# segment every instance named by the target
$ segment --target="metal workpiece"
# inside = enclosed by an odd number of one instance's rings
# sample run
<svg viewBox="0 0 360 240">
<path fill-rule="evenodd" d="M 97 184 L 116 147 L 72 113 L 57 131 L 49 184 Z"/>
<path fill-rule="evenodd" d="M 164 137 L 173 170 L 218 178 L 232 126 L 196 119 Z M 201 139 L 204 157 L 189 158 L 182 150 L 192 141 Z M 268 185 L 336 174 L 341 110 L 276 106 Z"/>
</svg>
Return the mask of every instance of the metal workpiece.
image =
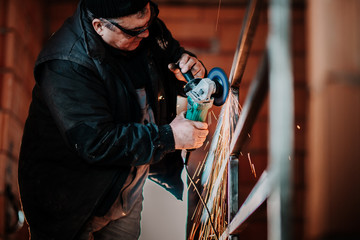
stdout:
<svg viewBox="0 0 360 240">
<path fill-rule="evenodd" d="M 228 166 L 228 222 L 230 223 L 233 219 L 237 212 L 239 208 L 238 197 L 239 197 L 238 188 L 239 187 L 238 180 L 239 176 L 238 175 L 239 161 L 237 157 L 235 156 L 230 156 Z M 233 235 L 229 235 L 229 239 L 234 240 L 238 240 L 237 236 Z"/>
<path fill-rule="evenodd" d="M 234 57 L 230 74 L 229 79 L 231 87 L 239 87 L 242 79 L 243 74 L 244 74 L 247 61 L 251 47 L 252 43 L 257 27 L 262 5 L 264 0 L 249 0 L 246 12 L 241 29 L 240 36 L 237 45 L 236 51 Z"/>
<path fill-rule="evenodd" d="M 268 57 L 266 53 L 265 53 L 262 59 L 256 75 L 252 81 L 250 86 L 249 91 L 244 104 L 243 105 L 242 110 L 233 135 L 232 140 L 230 144 L 230 151 L 232 155 L 239 155 L 243 147 L 248 140 L 249 139 L 248 135 L 251 131 L 254 124 L 257 116 L 264 102 L 268 92 Z"/>
</svg>

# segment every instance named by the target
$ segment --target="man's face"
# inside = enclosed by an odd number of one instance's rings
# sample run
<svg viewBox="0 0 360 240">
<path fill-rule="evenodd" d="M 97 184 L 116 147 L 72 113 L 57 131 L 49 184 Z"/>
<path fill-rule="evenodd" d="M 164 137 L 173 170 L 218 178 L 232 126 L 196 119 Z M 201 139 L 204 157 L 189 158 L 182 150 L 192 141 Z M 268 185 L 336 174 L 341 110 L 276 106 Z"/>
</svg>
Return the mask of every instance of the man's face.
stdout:
<svg viewBox="0 0 360 240">
<path fill-rule="evenodd" d="M 140 44 L 141 40 L 149 36 L 149 32 L 147 29 L 150 23 L 151 19 L 151 13 L 150 4 L 148 3 L 142 13 L 138 13 L 116 19 L 109 20 L 105 19 L 97 19 L 93 20 L 93 24 L 94 28 L 106 43 L 115 48 L 120 50 L 127 51 L 132 51 L 136 49 Z M 131 36 L 120 29 L 121 28 L 136 33 L 136 31 L 141 32 L 141 33 L 135 36 Z M 105 27 L 105 25 L 110 26 L 112 27 Z M 145 29 L 145 31 L 140 31 Z"/>
</svg>

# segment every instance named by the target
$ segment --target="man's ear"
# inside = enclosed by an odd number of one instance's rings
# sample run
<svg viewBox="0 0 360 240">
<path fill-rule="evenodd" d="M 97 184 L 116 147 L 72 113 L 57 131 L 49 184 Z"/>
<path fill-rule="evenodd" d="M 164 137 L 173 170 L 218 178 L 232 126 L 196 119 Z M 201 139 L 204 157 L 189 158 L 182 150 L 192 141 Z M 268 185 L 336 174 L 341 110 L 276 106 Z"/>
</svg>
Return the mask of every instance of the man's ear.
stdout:
<svg viewBox="0 0 360 240">
<path fill-rule="evenodd" d="M 93 27 L 96 32 L 101 36 L 103 35 L 103 30 L 104 26 L 101 20 L 96 18 L 92 21 L 92 23 Z"/>
</svg>

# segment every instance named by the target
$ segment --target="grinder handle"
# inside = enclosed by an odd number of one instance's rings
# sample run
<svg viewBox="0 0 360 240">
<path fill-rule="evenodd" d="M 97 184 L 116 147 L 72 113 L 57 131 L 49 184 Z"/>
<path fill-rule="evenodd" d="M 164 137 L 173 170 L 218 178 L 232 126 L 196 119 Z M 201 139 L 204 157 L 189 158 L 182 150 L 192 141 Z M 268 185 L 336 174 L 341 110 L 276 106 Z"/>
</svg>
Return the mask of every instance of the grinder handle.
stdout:
<svg viewBox="0 0 360 240">
<path fill-rule="evenodd" d="M 187 71 L 186 73 L 182 73 L 181 70 L 181 69 L 178 63 L 174 66 L 179 69 L 181 73 L 184 77 L 187 82 L 189 82 L 194 79 L 194 77 L 192 73 L 191 74 L 191 70 Z"/>
<path fill-rule="evenodd" d="M 187 82 L 189 82 L 194 79 L 194 77 L 191 72 L 191 70 L 187 71 L 189 72 L 183 73 L 182 74 Z"/>
</svg>

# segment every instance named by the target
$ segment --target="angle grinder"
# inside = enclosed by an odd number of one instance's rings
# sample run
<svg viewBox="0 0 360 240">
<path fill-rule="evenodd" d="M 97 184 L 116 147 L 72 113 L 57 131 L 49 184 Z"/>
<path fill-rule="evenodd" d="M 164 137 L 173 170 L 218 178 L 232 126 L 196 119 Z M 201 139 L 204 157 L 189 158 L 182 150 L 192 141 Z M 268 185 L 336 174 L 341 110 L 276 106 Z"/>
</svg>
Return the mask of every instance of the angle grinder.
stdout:
<svg viewBox="0 0 360 240">
<path fill-rule="evenodd" d="M 184 89 L 187 96 L 188 103 L 187 107 L 186 118 L 190 120 L 197 121 L 205 122 L 209 110 L 213 104 L 216 106 L 220 106 L 225 103 L 229 93 L 229 84 L 228 79 L 225 73 L 221 68 L 216 67 L 211 69 L 209 73 L 206 78 L 194 78 L 191 71 L 182 74 L 188 83 L 186 84 Z M 189 158 L 190 150 L 186 150 L 186 153 L 183 152 L 183 156 L 184 162 L 186 165 Z"/>
</svg>

